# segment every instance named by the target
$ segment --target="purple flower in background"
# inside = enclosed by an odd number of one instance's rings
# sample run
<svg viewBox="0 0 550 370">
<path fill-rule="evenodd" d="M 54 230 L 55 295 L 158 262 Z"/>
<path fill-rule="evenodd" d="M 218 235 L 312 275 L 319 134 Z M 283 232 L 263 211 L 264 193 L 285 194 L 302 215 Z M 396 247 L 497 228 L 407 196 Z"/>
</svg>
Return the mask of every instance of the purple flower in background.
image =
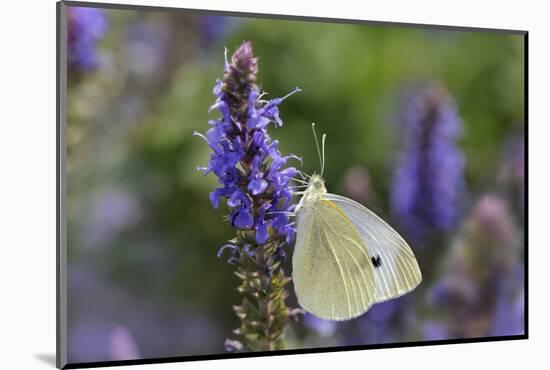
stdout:
<svg viewBox="0 0 550 370">
<path fill-rule="evenodd" d="M 469 277 L 462 274 L 449 274 L 438 281 L 431 289 L 427 297 L 430 303 L 436 305 L 447 305 L 457 307 L 470 307 L 476 304 L 479 292 L 478 286 Z"/>
<path fill-rule="evenodd" d="M 473 209 L 470 216 L 470 228 L 476 227 L 477 233 L 482 237 L 495 243 L 502 242 L 501 248 L 513 244 L 515 236 L 514 234 L 515 230 L 511 215 L 511 211 L 507 202 L 503 199 L 494 195 L 484 195 L 478 200 Z M 515 255 L 514 251 L 510 251 L 512 256 Z"/>
<path fill-rule="evenodd" d="M 396 302 L 389 301 L 383 303 L 374 305 L 366 315 L 358 319 L 357 325 L 358 331 L 355 335 L 351 335 L 350 338 L 345 338 L 351 342 L 348 344 L 366 344 L 390 342 L 394 339 L 394 332 L 392 326 L 392 322 L 398 322 L 401 312 L 397 312 L 399 308 Z M 400 327 L 404 330 L 406 328 Z"/>
<path fill-rule="evenodd" d="M 515 295 L 512 289 L 501 288 L 497 297 L 494 309 L 493 332 L 492 334 L 496 336 L 515 335 L 522 335 L 525 331 L 524 322 L 525 316 L 524 307 L 525 299 L 523 290 Z"/>
<path fill-rule="evenodd" d="M 91 247 L 105 246 L 109 244 L 117 235 L 138 222 L 142 216 L 142 210 L 139 204 L 139 201 L 134 194 L 125 191 L 117 190 L 110 190 L 101 193 L 95 198 L 83 233 L 83 245 Z"/>
<path fill-rule="evenodd" d="M 446 326 L 442 323 L 435 321 L 428 321 L 423 324 L 422 331 L 424 339 L 429 340 L 438 340 L 449 339 L 449 334 Z"/>
<path fill-rule="evenodd" d="M 68 47 L 67 52 L 69 69 L 70 68 L 85 72 L 95 70 L 99 64 L 99 58 L 97 48 L 97 44 L 105 35 L 109 27 L 107 17 L 105 13 L 102 9 L 85 7 L 68 7 L 68 22 L 67 26 L 68 38 Z"/>
<path fill-rule="evenodd" d="M 321 336 L 325 337 L 329 337 L 333 335 L 337 328 L 337 323 L 334 321 L 324 320 L 313 315 L 305 313 L 304 318 L 304 322 L 306 326 L 314 331 Z"/>
<path fill-rule="evenodd" d="M 524 280 L 523 261 L 521 251 L 521 240 L 511 212 L 505 200 L 493 195 L 486 195 L 479 199 L 466 219 L 459 234 L 452 245 L 442 267 L 446 274 L 434 284 L 429 291 L 427 304 L 440 310 L 441 315 L 446 316 L 446 320 L 439 322 L 448 333 L 448 337 L 472 337 L 521 334 L 524 330 L 523 293 Z M 437 339 L 437 329 L 425 327 L 424 332 L 426 339 Z"/>
<path fill-rule="evenodd" d="M 501 168 L 499 174 L 499 179 L 513 191 L 513 195 L 517 200 L 519 208 L 522 212 L 524 211 L 525 195 L 525 139 L 523 135 L 517 135 L 506 140 L 503 146 L 502 161 Z"/>
<path fill-rule="evenodd" d="M 404 149 L 399 158 L 394 175 L 391 196 L 391 209 L 407 236 L 416 243 L 421 243 L 431 230 L 449 230 L 455 223 L 457 216 L 457 206 L 464 188 L 463 176 L 464 156 L 456 144 L 462 132 L 462 124 L 454 104 L 443 88 L 438 85 L 431 85 L 412 100 L 405 112 Z"/>
<path fill-rule="evenodd" d="M 341 338 L 341 345 L 355 345 L 381 343 L 386 343 L 394 341 L 398 338 L 407 338 L 412 331 L 414 326 L 417 321 L 411 309 L 413 303 L 410 297 L 399 297 L 399 298 L 375 304 L 366 314 L 350 322 L 348 328 L 348 334 Z"/>
<path fill-rule="evenodd" d="M 404 300 L 394 300 L 384 302 L 374 305 L 369 311 L 365 318 L 369 320 L 378 324 L 383 324 L 388 322 L 396 314 L 400 307 L 400 303 Z"/>
<path fill-rule="evenodd" d="M 125 31 L 126 35 L 124 46 L 126 57 L 126 64 L 129 70 L 138 75 L 154 75 L 158 78 L 158 70 L 168 62 L 169 56 L 171 32 L 168 24 L 157 21 L 140 19 L 130 24 Z"/>
<path fill-rule="evenodd" d="M 211 110 L 216 109 L 221 117 L 209 122 L 210 128 L 204 135 L 195 133 L 205 139 L 211 150 L 210 159 L 206 167 L 199 167 L 206 174 L 212 173 L 216 175 L 220 186 L 210 193 L 209 197 L 213 207 L 217 209 L 224 198 L 230 211 L 228 219 L 231 225 L 236 231 L 236 236 L 219 250 L 218 257 L 226 250 L 230 252 L 228 262 L 236 266 L 236 274 L 241 280 L 241 284 L 236 290 L 244 296 L 241 305 L 232 307 L 240 320 L 240 327 L 232 332 L 241 337 L 243 342 L 229 339 L 225 342 L 225 350 L 231 351 L 283 349 L 283 333 L 290 319 L 296 317 L 301 310 L 289 309 L 285 302 L 287 295 L 285 286 L 291 280 L 284 274 L 281 263 L 285 256 L 283 246 L 292 242 L 295 234 L 295 224 L 289 217 L 295 207 L 292 203 L 293 193 L 291 181 L 298 171 L 293 167 L 285 167 L 288 160 L 298 157 L 291 155 L 283 156 L 278 149 L 278 140 L 272 140 L 268 133 L 268 128 L 283 126 L 278 107 L 287 97 L 301 90 L 297 88 L 285 97 L 266 101 L 256 84 L 258 66 L 250 42 L 244 42 L 233 54 L 229 62 L 226 55 L 223 80 L 217 80 L 213 90 L 216 100 Z"/>
<path fill-rule="evenodd" d="M 214 43 L 222 39 L 224 35 L 230 26 L 231 22 L 231 18 L 224 16 L 201 16 L 199 22 L 199 29 L 201 33 L 201 39 L 205 44 L 209 44 Z"/>
<path fill-rule="evenodd" d="M 523 135 L 517 135 L 506 140 L 503 146 L 502 157 L 502 167 L 500 176 L 505 178 L 506 180 L 519 181 L 517 182 L 523 181 L 525 170 L 525 139 Z"/>
<path fill-rule="evenodd" d="M 131 334 L 128 329 L 122 326 L 117 326 L 112 329 L 109 335 L 109 347 L 110 357 L 114 360 L 128 360 L 141 358 L 138 349 L 138 348 Z"/>
</svg>

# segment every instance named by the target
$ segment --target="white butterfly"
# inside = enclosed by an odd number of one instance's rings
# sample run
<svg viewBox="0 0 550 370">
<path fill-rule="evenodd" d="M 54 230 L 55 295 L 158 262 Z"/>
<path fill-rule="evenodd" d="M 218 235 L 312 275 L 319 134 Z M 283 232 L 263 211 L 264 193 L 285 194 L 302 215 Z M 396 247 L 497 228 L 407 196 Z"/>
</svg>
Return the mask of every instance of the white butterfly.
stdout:
<svg viewBox="0 0 550 370">
<path fill-rule="evenodd" d="M 374 304 L 398 297 L 414 289 L 422 280 L 420 269 L 411 248 L 397 232 L 375 214 L 362 205 L 348 198 L 327 192 L 322 175 L 324 168 L 324 134 L 322 144 L 323 152 L 322 157 L 314 128 L 313 130 L 322 168 L 321 175 L 313 175 L 302 185 L 307 187 L 296 209 L 297 235 L 292 261 L 294 289 L 300 305 L 307 311 L 321 318 L 329 320 L 348 320 L 363 314 Z"/>
</svg>

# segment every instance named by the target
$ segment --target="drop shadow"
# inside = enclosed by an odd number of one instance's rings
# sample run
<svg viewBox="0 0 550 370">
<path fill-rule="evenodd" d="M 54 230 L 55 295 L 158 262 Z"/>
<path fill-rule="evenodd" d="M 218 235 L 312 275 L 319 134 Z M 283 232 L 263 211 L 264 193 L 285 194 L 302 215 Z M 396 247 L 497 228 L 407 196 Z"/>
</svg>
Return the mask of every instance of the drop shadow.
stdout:
<svg viewBox="0 0 550 370">
<path fill-rule="evenodd" d="M 56 355 L 54 354 L 35 354 L 34 357 L 39 360 L 48 365 L 50 365 L 53 367 L 57 366 L 56 365 Z"/>
</svg>

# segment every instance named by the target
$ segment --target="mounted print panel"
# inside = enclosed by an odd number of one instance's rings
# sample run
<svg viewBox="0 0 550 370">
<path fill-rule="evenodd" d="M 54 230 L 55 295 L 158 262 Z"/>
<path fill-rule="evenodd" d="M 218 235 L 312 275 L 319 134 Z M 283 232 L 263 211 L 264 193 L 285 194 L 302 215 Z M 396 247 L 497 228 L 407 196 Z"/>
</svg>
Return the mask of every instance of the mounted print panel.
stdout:
<svg viewBox="0 0 550 370">
<path fill-rule="evenodd" d="M 163 8 L 70 2 L 58 4 L 58 366 L 67 368 L 378 348 L 527 338 L 526 295 L 527 217 L 526 130 L 526 62 L 527 32 Z"/>
</svg>

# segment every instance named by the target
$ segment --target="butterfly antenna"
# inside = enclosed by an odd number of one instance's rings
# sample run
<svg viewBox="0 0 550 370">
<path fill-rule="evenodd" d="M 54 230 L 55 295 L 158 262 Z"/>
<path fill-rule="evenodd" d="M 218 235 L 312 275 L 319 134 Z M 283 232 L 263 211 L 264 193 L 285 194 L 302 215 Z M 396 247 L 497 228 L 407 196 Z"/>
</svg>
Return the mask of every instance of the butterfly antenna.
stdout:
<svg viewBox="0 0 550 370">
<path fill-rule="evenodd" d="M 319 144 L 318 138 L 316 134 L 315 125 L 315 123 L 312 123 L 312 129 L 314 137 L 317 150 L 319 159 L 320 161 L 321 169 L 323 166 L 323 158 L 321 154 L 321 150 Z M 323 140 L 324 142 L 324 139 Z"/>
<path fill-rule="evenodd" d="M 321 173 L 321 177 L 322 177 L 324 173 L 325 163 L 325 146 L 326 134 L 323 134 L 322 139 L 322 158 Z"/>
</svg>

